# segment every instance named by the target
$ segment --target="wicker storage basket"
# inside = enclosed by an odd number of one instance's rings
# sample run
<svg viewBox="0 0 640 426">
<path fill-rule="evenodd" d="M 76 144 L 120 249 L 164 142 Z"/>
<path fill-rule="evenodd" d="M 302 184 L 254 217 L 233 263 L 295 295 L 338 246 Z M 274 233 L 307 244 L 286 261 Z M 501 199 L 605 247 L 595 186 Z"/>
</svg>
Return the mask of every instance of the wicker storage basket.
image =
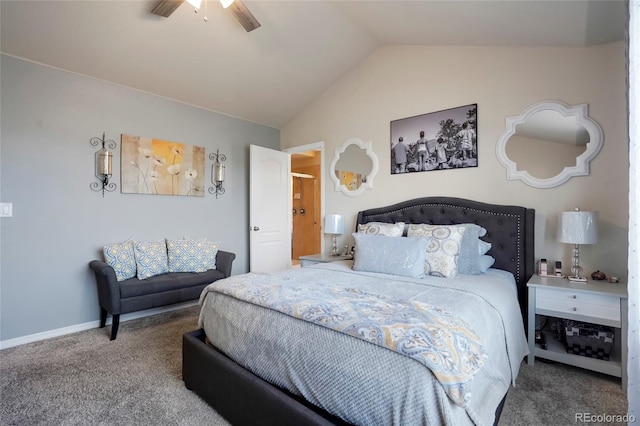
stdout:
<svg viewBox="0 0 640 426">
<path fill-rule="evenodd" d="M 563 329 L 567 353 L 570 353 L 608 361 L 613 347 L 614 334 L 611 328 L 606 326 L 577 322 L 569 320 L 564 320 Z"/>
</svg>

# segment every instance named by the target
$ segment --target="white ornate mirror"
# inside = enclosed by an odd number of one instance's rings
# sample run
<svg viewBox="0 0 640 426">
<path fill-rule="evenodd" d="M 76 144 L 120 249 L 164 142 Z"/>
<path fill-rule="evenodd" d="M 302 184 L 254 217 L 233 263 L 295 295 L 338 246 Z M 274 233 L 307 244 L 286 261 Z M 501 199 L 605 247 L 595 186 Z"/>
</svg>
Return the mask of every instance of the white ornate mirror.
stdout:
<svg viewBox="0 0 640 426">
<path fill-rule="evenodd" d="M 517 116 L 507 117 L 505 131 L 498 140 L 496 147 L 496 154 L 501 164 L 507 169 L 507 180 L 519 179 L 531 186 L 538 188 L 550 188 L 558 186 L 575 176 L 589 175 L 589 163 L 601 149 L 603 142 L 603 134 L 600 125 L 588 116 L 588 104 L 570 106 L 560 101 L 545 101 L 530 106 Z"/>
<path fill-rule="evenodd" d="M 378 161 L 377 157 L 373 151 L 371 142 L 364 142 L 358 138 L 347 139 L 341 147 L 336 148 L 334 157 L 330 165 L 330 176 L 334 183 L 336 191 L 340 191 L 347 196 L 353 197 L 361 194 L 364 190 L 373 188 L 373 181 L 378 169 Z"/>
</svg>

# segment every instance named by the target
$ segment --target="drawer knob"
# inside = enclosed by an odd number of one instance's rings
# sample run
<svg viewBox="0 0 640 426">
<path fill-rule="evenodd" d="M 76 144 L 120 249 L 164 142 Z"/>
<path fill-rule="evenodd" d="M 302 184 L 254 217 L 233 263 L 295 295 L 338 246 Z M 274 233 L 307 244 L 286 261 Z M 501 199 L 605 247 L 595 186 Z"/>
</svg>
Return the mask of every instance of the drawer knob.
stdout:
<svg viewBox="0 0 640 426">
<path fill-rule="evenodd" d="M 578 310 L 576 309 L 578 308 L 574 307 L 570 309 L 575 312 Z"/>
<path fill-rule="evenodd" d="M 571 295 L 570 298 L 575 299 L 577 299 L 577 296 L 575 295 Z"/>
</svg>

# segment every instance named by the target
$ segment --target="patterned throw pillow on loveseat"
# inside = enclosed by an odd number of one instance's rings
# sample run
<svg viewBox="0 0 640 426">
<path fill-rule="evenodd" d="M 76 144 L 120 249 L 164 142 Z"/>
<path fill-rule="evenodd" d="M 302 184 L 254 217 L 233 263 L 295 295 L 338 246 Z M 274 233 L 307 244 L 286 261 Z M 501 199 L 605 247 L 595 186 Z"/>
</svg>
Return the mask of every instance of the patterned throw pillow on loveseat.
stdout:
<svg viewBox="0 0 640 426">
<path fill-rule="evenodd" d="M 136 271 L 137 271 L 133 245 L 133 241 L 130 239 L 127 241 L 104 246 L 103 250 L 105 262 L 114 269 L 117 281 L 122 281 L 136 276 Z"/>
<path fill-rule="evenodd" d="M 134 251 L 137 270 L 137 276 L 140 280 L 168 272 L 167 250 L 165 240 L 158 240 L 160 241 L 144 242 L 134 242 Z"/>
<path fill-rule="evenodd" d="M 167 240 L 168 266 L 169 272 L 203 272 L 212 269 L 216 269 L 216 258 L 218 250 L 218 242 L 210 242 L 205 239 L 193 240 L 189 239 L 177 240 Z"/>
</svg>

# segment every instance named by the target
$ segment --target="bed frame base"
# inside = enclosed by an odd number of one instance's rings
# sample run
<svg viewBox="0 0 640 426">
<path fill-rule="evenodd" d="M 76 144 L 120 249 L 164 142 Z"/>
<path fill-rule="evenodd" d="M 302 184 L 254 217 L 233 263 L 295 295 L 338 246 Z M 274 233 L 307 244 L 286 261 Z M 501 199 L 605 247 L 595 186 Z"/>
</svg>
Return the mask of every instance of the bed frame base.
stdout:
<svg viewBox="0 0 640 426">
<path fill-rule="evenodd" d="M 251 425 L 272 425 L 276 426 L 289 425 L 348 425 L 344 421 L 314 406 L 303 399 L 272 385 L 246 370 L 206 342 L 204 330 L 199 329 L 183 334 L 183 379 L 187 388 L 193 391 L 208 403 L 221 415 L 234 426 Z M 506 394 L 496 410 L 496 419 L 494 425 L 497 425 L 506 398 Z"/>
<path fill-rule="evenodd" d="M 183 334 L 183 379 L 187 388 L 193 391 L 210 404 L 221 416 L 234 425 L 347 425 L 344 421 L 323 411 L 300 398 L 267 382 L 243 368 L 212 346 L 206 343 L 204 330 L 200 329 Z"/>
</svg>

